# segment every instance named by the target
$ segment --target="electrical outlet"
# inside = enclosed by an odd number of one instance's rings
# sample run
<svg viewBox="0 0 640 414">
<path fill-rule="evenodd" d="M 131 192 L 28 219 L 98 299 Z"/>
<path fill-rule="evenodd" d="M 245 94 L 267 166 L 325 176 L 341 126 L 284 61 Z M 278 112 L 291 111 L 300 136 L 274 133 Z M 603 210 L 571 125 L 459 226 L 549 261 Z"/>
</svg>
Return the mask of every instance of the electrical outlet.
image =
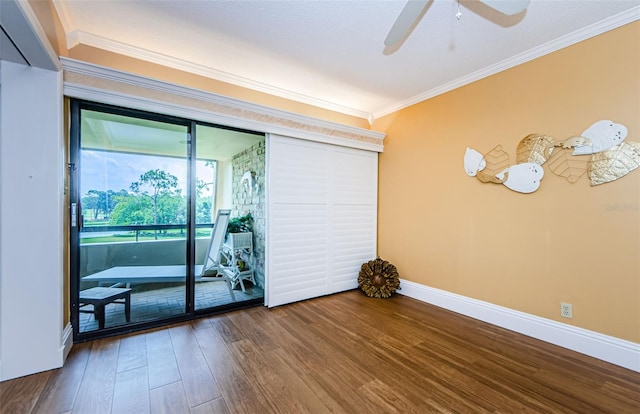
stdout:
<svg viewBox="0 0 640 414">
<path fill-rule="evenodd" d="M 572 305 L 573 304 L 565 303 L 561 302 L 561 317 L 567 318 L 571 319 L 573 314 Z"/>
</svg>

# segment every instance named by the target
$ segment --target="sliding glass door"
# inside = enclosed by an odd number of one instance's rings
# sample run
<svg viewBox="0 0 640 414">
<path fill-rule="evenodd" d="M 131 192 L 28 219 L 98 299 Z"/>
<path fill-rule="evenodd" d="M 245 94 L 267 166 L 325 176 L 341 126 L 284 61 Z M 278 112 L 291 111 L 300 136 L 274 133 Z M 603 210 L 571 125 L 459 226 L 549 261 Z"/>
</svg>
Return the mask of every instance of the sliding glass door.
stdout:
<svg viewBox="0 0 640 414">
<path fill-rule="evenodd" d="M 223 247 L 229 244 L 227 233 L 238 222 L 251 218 L 251 228 L 243 228 L 253 246 L 253 215 L 263 216 L 264 151 L 260 154 L 261 164 L 255 162 L 256 148 L 264 147 L 264 135 L 197 123 L 189 120 L 81 101 L 71 101 L 71 181 L 70 185 L 71 285 L 71 314 L 76 339 L 93 338 L 108 334 L 194 317 L 199 313 L 263 302 L 263 283 L 258 283 L 260 259 L 256 259 L 254 250 L 226 248 L 227 256 L 223 254 Z M 246 252 L 242 269 L 245 273 L 238 272 L 238 255 Z M 262 177 L 262 190 L 254 190 L 258 183 L 257 177 Z M 263 219 L 257 226 L 257 234 L 264 231 Z M 214 223 L 222 214 L 224 220 L 214 229 Z M 255 201 L 258 209 L 245 205 Z"/>
<path fill-rule="evenodd" d="M 190 123 L 124 110 L 106 110 L 97 105 L 77 105 L 75 114 L 78 118 L 79 132 L 75 166 L 77 173 L 74 189 L 78 190 L 71 206 L 77 216 L 73 222 L 77 231 L 78 295 L 77 299 L 78 329 L 80 333 L 133 323 L 139 323 L 180 315 L 186 312 L 186 290 L 188 245 L 189 155 Z"/>
<path fill-rule="evenodd" d="M 200 124 L 196 126 L 195 152 L 196 156 L 196 220 L 197 224 L 195 250 L 196 270 L 195 297 L 194 301 L 196 310 L 251 301 L 262 301 L 264 296 L 264 214 L 265 140 L 264 135 Z M 218 213 L 225 210 L 230 211 L 230 220 L 223 239 L 216 238 L 215 229 L 206 226 Z M 241 238 L 245 243 L 239 245 Z"/>
</svg>

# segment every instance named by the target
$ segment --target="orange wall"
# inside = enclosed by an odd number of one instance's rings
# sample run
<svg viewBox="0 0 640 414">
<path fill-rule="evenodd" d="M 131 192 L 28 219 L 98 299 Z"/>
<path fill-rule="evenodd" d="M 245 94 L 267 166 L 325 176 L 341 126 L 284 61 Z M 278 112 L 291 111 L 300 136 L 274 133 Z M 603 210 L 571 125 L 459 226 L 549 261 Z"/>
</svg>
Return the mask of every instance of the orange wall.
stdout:
<svg viewBox="0 0 640 414">
<path fill-rule="evenodd" d="M 547 170 L 539 190 L 531 194 L 516 193 L 501 185 L 481 183 L 463 171 L 463 158 L 467 145 L 484 153 L 501 143 L 515 163 L 517 142 L 530 133 L 546 134 L 561 140 L 580 133 L 596 120 L 609 119 L 627 126 L 629 133 L 627 140 L 640 142 L 640 22 L 636 22 L 410 107 L 377 121 L 373 129 L 386 131 L 385 148 L 379 159 L 379 200 L 378 251 L 380 256 L 396 265 L 402 278 L 418 283 L 635 342 L 640 342 L 640 168 L 616 182 L 590 187 L 587 176 L 572 184 Z M 561 301 L 573 304 L 574 318 L 570 320 L 559 317 Z"/>
</svg>

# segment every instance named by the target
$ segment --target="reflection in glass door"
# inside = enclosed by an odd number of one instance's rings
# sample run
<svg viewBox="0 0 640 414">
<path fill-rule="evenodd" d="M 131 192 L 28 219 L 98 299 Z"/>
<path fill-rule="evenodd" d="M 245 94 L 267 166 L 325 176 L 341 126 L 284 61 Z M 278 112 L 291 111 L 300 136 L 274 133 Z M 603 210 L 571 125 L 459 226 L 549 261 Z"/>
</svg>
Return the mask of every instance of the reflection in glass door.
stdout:
<svg viewBox="0 0 640 414">
<path fill-rule="evenodd" d="M 71 236 L 77 242 L 76 259 L 78 264 L 77 285 L 77 331 L 81 333 L 167 318 L 186 313 L 186 297 L 188 232 L 187 211 L 189 193 L 189 123 L 180 124 L 156 119 L 152 116 L 120 110 L 107 110 L 87 104 L 76 112 L 79 117 L 79 143 L 76 147 L 77 178 L 72 184 L 72 221 L 74 212 L 79 215 Z"/>
</svg>

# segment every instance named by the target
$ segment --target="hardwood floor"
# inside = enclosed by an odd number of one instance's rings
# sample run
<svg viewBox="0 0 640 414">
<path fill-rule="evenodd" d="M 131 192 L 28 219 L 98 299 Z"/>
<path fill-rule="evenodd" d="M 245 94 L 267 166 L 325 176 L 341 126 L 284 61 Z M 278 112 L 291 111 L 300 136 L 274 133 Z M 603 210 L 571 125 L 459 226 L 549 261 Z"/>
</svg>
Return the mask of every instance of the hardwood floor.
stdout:
<svg viewBox="0 0 640 414">
<path fill-rule="evenodd" d="M 356 290 L 268 310 L 262 307 L 243 310 L 151 331 L 75 345 L 63 368 L 0 383 L 0 413 L 117 413 L 369 413 L 640 413 L 640 374 L 401 296 L 384 299 L 370 299 Z"/>
</svg>

